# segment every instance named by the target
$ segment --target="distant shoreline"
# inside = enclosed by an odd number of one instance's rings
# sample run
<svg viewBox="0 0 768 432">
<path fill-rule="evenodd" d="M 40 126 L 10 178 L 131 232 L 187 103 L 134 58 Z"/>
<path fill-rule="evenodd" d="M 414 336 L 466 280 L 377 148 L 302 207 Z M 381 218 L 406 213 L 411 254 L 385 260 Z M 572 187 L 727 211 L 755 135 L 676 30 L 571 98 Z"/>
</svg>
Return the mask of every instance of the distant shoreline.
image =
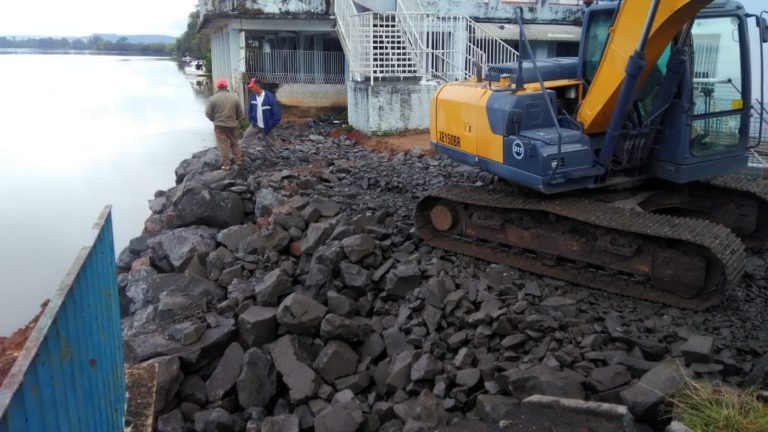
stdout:
<svg viewBox="0 0 768 432">
<path fill-rule="evenodd" d="M 11 54 L 49 54 L 53 55 L 57 54 L 78 55 L 114 55 L 140 57 L 151 57 L 173 59 L 173 55 L 148 55 L 140 52 L 132 51 L 110 51 L 88 50 L 56 49 L 28 48 L 0 48 L 0 55 Z"/>
</svg>

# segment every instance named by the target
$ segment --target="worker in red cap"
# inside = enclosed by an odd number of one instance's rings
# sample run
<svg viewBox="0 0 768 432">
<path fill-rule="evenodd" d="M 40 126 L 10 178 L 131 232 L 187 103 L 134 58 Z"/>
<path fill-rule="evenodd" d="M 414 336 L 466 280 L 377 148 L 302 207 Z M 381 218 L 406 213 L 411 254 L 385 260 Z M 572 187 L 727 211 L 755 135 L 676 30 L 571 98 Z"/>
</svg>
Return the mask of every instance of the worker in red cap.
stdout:
<svg viewBox="0 0 768 432">
<path fill-rule="evenodd" d="M 270 133 L 279 123 L 281 119 L 281 113 L 280 108 L 276 101 L 274 96 L 263 88 L 261 82 L 255 78 L 250 81 L 248 87 L 251 91 L 249 101 L 248 112 L 249 126 L 244 135 L 242 140 L 246 142 L 257 137 L 262 137 L 264 141 L 266 149 L 271 153 L 275 153 L 275 145 Z"/>
<path fill-rule="evenodd" d="M 217 90 L 215 94 L 209 99 L 206 109 L 206 116 L 214 125 L 214 130 L 221 160 L 221 168 L 226 171 L 231 169 L 229 152 L 231 151 L 236 165 L 242 164 L 242 155 L 237 134 L 240 119 L 243 119 L 243 109 L 240 102 L 236 96 L 229 92 L 228 87 L 228 82 L 224 79 L 219 79 L 216 84 Z"/>
</svg>

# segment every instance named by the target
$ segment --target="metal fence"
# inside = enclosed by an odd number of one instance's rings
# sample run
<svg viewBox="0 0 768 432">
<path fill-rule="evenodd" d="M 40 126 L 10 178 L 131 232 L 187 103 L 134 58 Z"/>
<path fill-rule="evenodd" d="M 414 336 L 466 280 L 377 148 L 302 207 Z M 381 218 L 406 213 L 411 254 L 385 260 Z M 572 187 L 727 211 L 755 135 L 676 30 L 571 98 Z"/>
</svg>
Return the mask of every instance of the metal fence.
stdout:
<svg viewBox="0 0 768 432">
<path fill-rule="evenodd" d="M 263 50 L 249 47 L 246 52 L 246 68 L 248 76 L 258 78 L 267 83 L 336 84 L 343 84 L 345 76 L 345 66 L 344 53 L 340 51 L 327 52 L 296 50 Z"/>
<path fill-rule="evenodd" d="M 35 327 L 23 350 L 0 389 L 0 432 L 122 431 L 124 427 L 126 400 L 124 367 L 111 214 L 111 208 L 106 206 L 94 227 L 96 234 L 91 245 L 83 248 Z"/>
</svg>

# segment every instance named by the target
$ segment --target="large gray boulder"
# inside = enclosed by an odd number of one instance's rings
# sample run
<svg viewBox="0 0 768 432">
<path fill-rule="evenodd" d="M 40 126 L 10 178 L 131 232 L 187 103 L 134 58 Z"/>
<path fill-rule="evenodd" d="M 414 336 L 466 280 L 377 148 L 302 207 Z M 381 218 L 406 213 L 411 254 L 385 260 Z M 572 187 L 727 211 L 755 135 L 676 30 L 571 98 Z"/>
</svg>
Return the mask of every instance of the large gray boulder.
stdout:
<svg viewBox="0 0 768 432">
<path fill-rule="evenodd" d="M 648 372 L 637 382 L 620 394 L 622 401 L 634 416 L 640 419 L 654 422 L 659 414 L 659 409 L 666 399 L 677 391 L 692 375 L 690 371 L 682 367 L 676 360 L 661 363 Z"/>
<path fill-rule="evenodd" d="M 313 398 L 324 381 L 308 366 L 300 360 L 300 355 L 298 352 L 298 343 L 296 336 L 286 335 L 269 345 L 270 354 L 284 384 L 288 387 L 289 393 L 289 397 L 292 403 L 297 404 Z"/>
<path fill-rule="evenodd" d="M 267 352 L 257 348 L 251 348 L 245 354 L 241 372 L 237 380 L 236 384 L 238 399 L 241 406 L 246 408 L 257 407 L 266 407 L 277 392 L 277 373 L 272 359 Z"/>
<path fill-rule="evenodd" d="M 194 225 L 202 225 L 220 228 L 225 228 L 242 223 L 244 215 L 243 202 L 239 195 L 229 192 L 218 191 L 202 188 L 193 188 L 178 199 L 174 206 L 175 222 L 175 227 L 184 227 Z"/>
<path fill-rule="evenodd" d="M 214 402 L 222 400 L 235 386 L 238 377 L 241 371 L 244 354 L 242 349 L 238 342 L 233 342 L 225 351 L 217 367 L 211 376 L 206 382 L 207 395 L 209 402 Z"/>
<path fill-rule="evenodd" d="M 526 370 L 513 369 L 498 375 L 496 379 L 498 385 L 512 396 L 521 399 L 534 395 L 542 395 L 576 399 L 585 399 L 585 394 L 582 384 L 585 378 L 573 371 L 556 371 L 542 364 Z"/>
<path fill-rule="evenodd" d="M 172 270 L 176 270 L 183 269 L 188 262 L 196 255 L 206 256 L 216 249 L 216 230 L 208 227 L 193 226 L 175 229 L 161 234 L 153 238 L 148 241 L 149 247 L 151 251 L 151 258 L 154 263 L 162 268 L 166 259 L 172 266 Z"/>
</svg>

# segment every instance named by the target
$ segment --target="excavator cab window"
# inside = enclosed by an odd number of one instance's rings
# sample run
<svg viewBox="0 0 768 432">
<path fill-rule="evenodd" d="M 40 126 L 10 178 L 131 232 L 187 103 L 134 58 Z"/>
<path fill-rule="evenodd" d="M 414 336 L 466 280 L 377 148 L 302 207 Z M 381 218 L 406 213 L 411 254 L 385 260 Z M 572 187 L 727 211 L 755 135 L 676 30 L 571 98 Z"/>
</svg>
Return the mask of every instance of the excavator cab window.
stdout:
<svg viewBox="0 0 768 432">
<path fill-rule="evenodd" d="M 712 18 L 700 18 L 695 21 L 692 28 L 693 56 L 693 69 L 692 73 L 694 117 L 691 130 L 691 153 L 696 156 L 704 156 L 733 150 L 740 145 L 740 133 L 743 109 L 745 102 L 742 96 L 742 56 L 744 51 L 741 46 L 741 21 L 735 17 L 714 17 Z"/>
<path fill-rule="evenodd" d="M 587 32 L 583 42 L 585 44 L 583 52 L 584 54 L 583 60 L 584 81 L 588 84 L 591 82 L 595 75 L 603 55 L 609 34 L 609 30 L 614 20 L 615 9 L 590 10 L 589 17 L 589 21 L 585 24 L 587 27 Z"/>
</svg>

